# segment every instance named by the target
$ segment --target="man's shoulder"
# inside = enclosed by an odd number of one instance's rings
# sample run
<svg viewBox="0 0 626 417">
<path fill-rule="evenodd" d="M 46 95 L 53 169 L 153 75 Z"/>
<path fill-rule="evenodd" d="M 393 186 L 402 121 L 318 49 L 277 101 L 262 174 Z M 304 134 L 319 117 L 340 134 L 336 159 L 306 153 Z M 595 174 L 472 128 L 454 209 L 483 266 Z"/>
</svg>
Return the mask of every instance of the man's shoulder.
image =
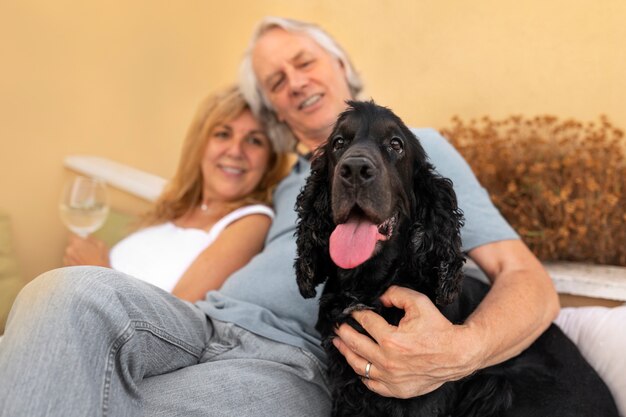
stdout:
<svg viewBox="0 0 626 417">
<path fill-rule="evenodd" d="M 419 137 L 420 135 L 425 137 L 434 138 L 442 138 L 441 134 L 435 129 L 430 127 L 409 127 L 409 128 L 415 135 Z"/>
<path fill-rule="evenodd" d="M 431 142 L 435 143 L 442 142 L 447 144 L 448 142 L 441 134 L 438 130 L 428 127 L 423 127 L 419 128 L 411 127 L 410 130 L 420 141 L 425 142 Z"/>
<path fill-rule="evenodd" d="M 454 148 L 440 132 L 433 128 L 425 127 L 420 128 L 410 128 L 411 132 L 416 136 L 430 157 L 435 157 L 442 153 L 446 153 L 455 152 Z"/>
<path fill-rule="evenodd" d="M 306 180 L 310 173 L 310 163 L 304 157 L 299 157 L 293 165 L 289 174 L 282 179 L 274 191 L 273 200 L 274 207 L 277 212 L 282 211 L 280 208 L 288 208 L 293 209 L 295 201 L 297 195 L 305 184 Z"/>
</svg>

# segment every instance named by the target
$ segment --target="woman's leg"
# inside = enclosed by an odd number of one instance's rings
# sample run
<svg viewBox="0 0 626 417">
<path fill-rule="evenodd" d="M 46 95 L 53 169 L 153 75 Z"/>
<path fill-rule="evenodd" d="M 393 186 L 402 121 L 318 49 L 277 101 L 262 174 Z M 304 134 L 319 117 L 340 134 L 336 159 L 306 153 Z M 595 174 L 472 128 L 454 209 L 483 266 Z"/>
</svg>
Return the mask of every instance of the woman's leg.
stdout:
<svg viewBox="0 0 626 417">
<path fill-rule="evenodd" d="M 212 330 L 204 314 L 192 305 L 143 282 L 106 268 L 88 267 L 75 267 L 55 270 L 44 274 L 26 286 L 19 295 L 12 310 L 0 348 L 0 416 L 85 416 L 89 415 L 118 416 L 135 416 L 140 414 L 141 394 L 137 384 L 144 378 L 168 372 L 198 363 L 203 356 L 206 344 Z"/>
</svg>

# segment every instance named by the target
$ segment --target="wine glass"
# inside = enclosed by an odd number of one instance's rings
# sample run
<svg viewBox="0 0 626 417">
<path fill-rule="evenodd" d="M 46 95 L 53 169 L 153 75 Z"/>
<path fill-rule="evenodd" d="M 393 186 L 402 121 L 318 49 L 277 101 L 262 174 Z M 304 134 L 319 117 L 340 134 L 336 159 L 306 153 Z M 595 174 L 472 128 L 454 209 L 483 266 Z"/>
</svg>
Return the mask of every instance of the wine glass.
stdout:
<svg viewBox="0 0 626 417">
<path fill-rule="evenodd" d="M 108 216 L 109 210 L 107 191 L 105 182 L 99 179 L 77 176 L 67 182 L 64 187 L 59 205 L 60 215 L 61 219 L 70 230 L 84 239 L 102 226 Z"/>
</svg>

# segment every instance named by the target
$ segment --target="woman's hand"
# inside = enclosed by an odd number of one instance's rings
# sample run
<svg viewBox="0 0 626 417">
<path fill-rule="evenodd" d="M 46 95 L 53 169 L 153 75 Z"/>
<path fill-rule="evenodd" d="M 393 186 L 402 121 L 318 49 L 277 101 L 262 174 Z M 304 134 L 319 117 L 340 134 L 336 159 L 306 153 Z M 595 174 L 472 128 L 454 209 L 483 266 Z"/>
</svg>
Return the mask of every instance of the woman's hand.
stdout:
<svg viewBox="0 0 626 417">
<path fill-rule="evenodd" d="M 100 240 L 91 236 L 84 238 L 71 234 L 68 241 L 63 260 L 64 266 L 88 265 L 110 267 L 109 256 L 109 250 L 102 240 Z"/>
<path fill-rule="evenodd" d="M 470 374 L 480 367 L 478 351 L 479 344 L 471 342 L 471 335 L 466 326 L 451 324 L 425 295 L 407 288 L 393 286 L 386 291 L 380 299 L 386 307 L 394 306 L 405 311 L 405 315 L 397 326 L 390 325 L 379 315 L 369 310 L 356 311 L 352 315 L 375 340 L 359 333 L 346 323 L 340 326 L 333 342 L 357 374 L 365 376 L 366 365 L 370 362 L 369 379 L 363 378 L 363 383 L 371 390 L 383 396 L 402 398 L 407 398 L 425 394 L 434 390 L 447 381 L 460 379 Z"/>
</svg>

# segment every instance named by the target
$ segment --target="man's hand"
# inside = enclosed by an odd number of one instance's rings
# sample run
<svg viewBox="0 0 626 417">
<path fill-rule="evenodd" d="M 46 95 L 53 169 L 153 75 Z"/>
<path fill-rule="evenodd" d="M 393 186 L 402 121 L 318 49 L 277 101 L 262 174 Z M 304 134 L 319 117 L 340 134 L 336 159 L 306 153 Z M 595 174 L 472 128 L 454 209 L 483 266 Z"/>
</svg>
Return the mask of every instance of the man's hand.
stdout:
<svg viewBox="0 0 626 417">
<path fill-rule="evenodd" d="M 333 342 L 357 374 L 364 376 L 367 365 L 370 361 L 369 379 L 363 378 L 364 384 L 371 390 L 381 395 L 400 398 L 407 398 L 425 394 L 436 389 L 446 382 L 460 379 L 472 373 L 480 367 L 478 349 L 480 344 L 471 342 L 470 333 L 465 325 L 454 325 L 446 319 L 425 295 L 407 288 L 392 286 L 380 297 L 383 304 L 388 307 L 394 306 L 405 311 L 405 315 L 397 326 L 390 325 L 380 315 L 368 310 L 356 311 L 352 315 L 375 340 L 359 333 L 346 323 L 340 326 Z"/>
</svg>

